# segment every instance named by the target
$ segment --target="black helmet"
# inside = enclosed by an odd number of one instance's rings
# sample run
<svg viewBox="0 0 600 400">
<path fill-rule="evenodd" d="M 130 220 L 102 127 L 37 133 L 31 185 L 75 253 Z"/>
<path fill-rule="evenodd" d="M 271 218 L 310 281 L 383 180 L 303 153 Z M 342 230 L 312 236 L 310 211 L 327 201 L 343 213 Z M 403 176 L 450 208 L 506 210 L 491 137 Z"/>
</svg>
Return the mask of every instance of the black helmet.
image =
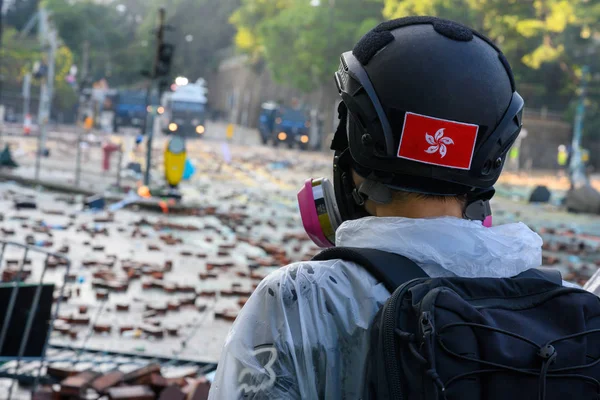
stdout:
<svg viewBox="0 0 600 400">
<path fill-rule="evenodd" d="M 437 195 L 466 195 L 473 199 L 489 199 L 493 193 L 493 186 L 499 177 L 508 151 L 520 132 L 524 101 L 516 91 L 511 69 L 504 55 L 489 39 L 469 28 L 454 22 L 432 17 L 409 17 L 382 23 L 364 36 L 351 51 L 342 54 L 340 67 L 335 76 L 342 102 L 339 109 L 341 121 L 331 146 L 337 152 L 334 167 L 338 203 L 347 183 L 341 175 L 350 165 L 370 183 L 360 190 L 360 194 L 384 203 L 390 198 L 390 189 Z M 345 219 L 351 217 L 346 211 Z"/>
</svg>

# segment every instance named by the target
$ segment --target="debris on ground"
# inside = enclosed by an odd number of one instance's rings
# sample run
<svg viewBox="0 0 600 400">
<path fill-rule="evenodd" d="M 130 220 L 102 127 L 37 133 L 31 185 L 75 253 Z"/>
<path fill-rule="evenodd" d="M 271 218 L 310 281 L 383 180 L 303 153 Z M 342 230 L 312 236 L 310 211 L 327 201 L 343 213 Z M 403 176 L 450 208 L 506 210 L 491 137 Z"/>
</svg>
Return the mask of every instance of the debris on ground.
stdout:
<svg viewBox="0 0 600 400">
<path fill-rule="evenodd" d="M 588 185 L 583 185 L 585 186 L 568 191 L 565 202 L 565 206 L 569 212 L 578 213 L 600 214 L 600 192 Z"/>
<path fill-rule="evenodd" d="M 164 371 L 159 364 L 151 364 L 127 372 L 117 369 L 101 373 L 93 370 L 88 370 L 80 372 L 75 369 L 61 368 L 50 368 L 48 372 L 51 377 L 58 380 L 59 384 L 42 386 L 32 395 L 33 399 L 45 400 L 64 399 L 74 400 L 96 398 L 111 400 L 207 400 L 210 387 L 209 381 L 195 368 L 190 369 L 180 368 L 174 371 Z"/>
</svg>

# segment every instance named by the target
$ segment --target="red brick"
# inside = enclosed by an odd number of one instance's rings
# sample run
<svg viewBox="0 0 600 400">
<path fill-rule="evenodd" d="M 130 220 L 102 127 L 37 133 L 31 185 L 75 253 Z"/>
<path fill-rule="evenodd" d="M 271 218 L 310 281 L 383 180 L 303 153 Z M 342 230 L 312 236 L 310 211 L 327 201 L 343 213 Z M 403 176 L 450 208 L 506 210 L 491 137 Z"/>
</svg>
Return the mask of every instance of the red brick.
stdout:
<svg viewBox="0 0 600 400">
<path fill-rule="evenodd" d="M 115 387 L 111 388 L 108 392 L 110 400 L 154 400 L 155 396 L 154 392 L 148 386 L 142 385 L 136 386 L 131 386 Z"/>
<path fill-rule="evenodd" d="M 93 328 L 96 333 L 100 333 L 109 332 L 113 329 L 112 328 L 110 325 L 102 324 L 97 324 L 93 326 Z"/>
<path fill-rule="evenodd" d="M 135 329 L 134 326 L 130 325 L 125 325 L 127 326 L 121 326 L 119 329 L 120 334 L 124 334 L 122 333 L 129 331 L 133 331 Z"/>
<path fill-rule="evenodd" d="M 237 313 L 235 313 L 228 311 L 224 311 L 222 312 L 215 312 L 215 318 L 218 319 L 222 319 L 224 320 L 234 322 L 237 317 Z"/>
<path fill-rule="evenodd" d="M 184 400 L 186 399 L 186 395 L 176 386 L 169 386 L 162 391 L 159 397 L 159 400 Z"/>
<path fill-rule="evenodd" d="M 73 376 L 71 376 L 62 381 L 61 384 L 60 394 L 64 396 L 77 396 L 81 395 L 84 391 L 98 375 L 98 374 L 92 371 L 85 371 Z"/>
<path fill-rule="evenodd" d="M 172 300 L 167 303 L 167 307 L 169 311 L 176 311 L 180 309 L 181 304 L 179 301 L 175 300 Z"/>
<path fill-rule="evenodd" d="M 129 383 L 144 381 L 150 382 L 151 375 L 154 373 L 160 373 L 160 364 L 151 364 L 146 366 L 139 368 L 126 374 L 123 379 L 124 382 Z"/>
<path fill-rule="evenodd" d="M 140 327 L 141 330 L 148 335 L 153 336 L 158 338 L 162 338 L 164 335 L 164 331 L 162 328 L 154 326 L 145 324 L 141 326 Z"/>
<path fill-rule="evenodd" d="M 101 394 L 106 394 L 109 389 L 119 384 L 122 380 L 124 376 L 124 373 L 119 371 L 114 371 L 106 374 L 97 378 L 92 382 L 91 387 L 97 392 Z"/>
</svg>

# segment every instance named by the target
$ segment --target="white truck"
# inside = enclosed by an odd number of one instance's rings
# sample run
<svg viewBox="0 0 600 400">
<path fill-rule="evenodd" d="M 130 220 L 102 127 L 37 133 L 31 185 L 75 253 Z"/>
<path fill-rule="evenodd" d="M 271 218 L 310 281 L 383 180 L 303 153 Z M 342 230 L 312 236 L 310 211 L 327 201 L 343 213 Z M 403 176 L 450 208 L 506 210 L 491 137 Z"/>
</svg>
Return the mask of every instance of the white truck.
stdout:
<svg viewBox="0 0 600 400">
<path fill-rule="evenodd" d="M 185 85 L 176 85 L 174 91 L 163 94 L 161 101 L 162 112 L 161 121 L 161 129 L 166 133 L 180 135 L 184 137 L 199 137 L 203 136 L 206 130 L 206 117 L 207 91 L 204 79 L 200 79 L 195 83 L 189 83 Z"/>
</svg>

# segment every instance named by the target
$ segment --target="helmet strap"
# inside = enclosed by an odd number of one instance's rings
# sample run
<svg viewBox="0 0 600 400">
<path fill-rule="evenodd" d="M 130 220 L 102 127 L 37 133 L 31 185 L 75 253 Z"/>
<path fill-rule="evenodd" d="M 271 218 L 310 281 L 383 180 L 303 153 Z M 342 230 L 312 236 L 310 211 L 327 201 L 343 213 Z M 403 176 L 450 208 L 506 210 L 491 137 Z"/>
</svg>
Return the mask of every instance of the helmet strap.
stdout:
<svg viewBox="0 0 600 400">
<path fill-rule="evenodd" d="M 338 113 L 339 123 L 333 138 L 330 148 L 331 150 L 343 152 L 344 150 L 348 148 L 348 133 L 347 129 L 348 111 L 347 107 L 343 101 L 338 105 Z"/>
<path fill-rule="evenodd" d="M 479 221 L 483 221 L 492 214 L 490 204 L 488 200 L 475 200 L 474 202 L 468 203 L 464 210 L 463 215 L 465 219 Z"/>
<path fill-rule="evenodd" d="M 349 149 L 347 148 L 343 151 L 336 151 L 334 161 L 334 186 L 336 198 L 341 217 L 344 221 L 356 219 L 364 217 L 371 216 L 364 208 L 364 204 L 366 197 L 358 191 L 354 182 L 352 175 Z"/>
<path fill-rule="evenodd" d="M 380 204 L 387 204 L 391 203 L 393 199 L 393 195 L 392 190 L 383 184 L 379 182 L 367 178 L 354 190 L 364 198 L 368 198 L 373 201 Z"/>
<path fill-rule="evenodd" d="M 471 220 L 484 221 L 488 217 L 492 215 L 491 207 L 489 202 L 495 193 L 495 189 L 493 187 L 485 190 L 477 190 L 467 194 L 467 204 L 464 210 L 463 215 L 465 219 Z"/>
</svg>

